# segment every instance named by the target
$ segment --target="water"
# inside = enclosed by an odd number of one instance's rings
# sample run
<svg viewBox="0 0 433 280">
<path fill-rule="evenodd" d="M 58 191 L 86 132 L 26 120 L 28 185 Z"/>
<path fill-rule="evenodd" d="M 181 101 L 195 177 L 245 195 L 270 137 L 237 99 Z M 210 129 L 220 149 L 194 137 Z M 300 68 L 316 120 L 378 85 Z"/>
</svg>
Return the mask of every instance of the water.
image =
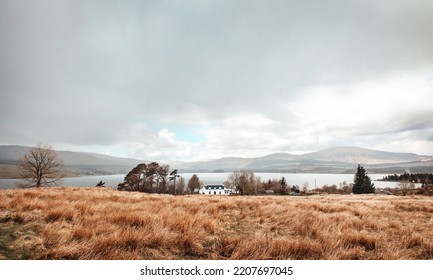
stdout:
<svg viewBox="0 0 433 280">
<path fill-rule="evenodd" d="M 312 189 L 316 187 L 320 187 L 324 185 L 338 185 L 345 181 L 352 184 L 354 175 L 352 174 L 312 174 L 290 173 L 255 173 L 256 176 L 260 177 L 262 181 L 267 181 L 270 179 L 280 179 L 284 176 L 289 185 L 297 185 L 301 187 L 306 183 L 308 184 L 308 189 Z M 66 178 L 59 185 L 65 186 L 84 187 L 92 187 L 102 180 L 107 186 L 116 188 L 119 183 L 123 182 L 125 174 L 120 174 L 118 175 L 89 176 Z M 231 173 L 195 173 L 204 184 L 220 184 L 225 182 Z M 370 174 L 369 176 L 377 188 L 384 188 L 388 187 L 393 188 L 397 186 L 397 182 L 387 182 L 375 181 L 378 179 L 382 179 L 386 174 Z M 0 179 L 0 189 L 8 189 L 16 187 L 17 182 L 22 182 L 22 180 L 16 179 Z M 180 175 L 185 179 L 185 183 L 187 183 L 194 173 L 181 173 Z"/>
<path fill-rule="evenodd" d="M 117 185 L 123 181 L 125 175 L 104 175 L 102 176 L 94 176 L 72 177 L 65 178 L 57 185 L 62 186 L 87 187 L 91 187 L 96 185 L 97 183 L 101 181 L 105 182 L 105 186 L 117 187 Z M 4 189 L 15 188 L 17 183 L 24 182 L 19 179 L 0 179 L 0 189 Z"/>
</svg>

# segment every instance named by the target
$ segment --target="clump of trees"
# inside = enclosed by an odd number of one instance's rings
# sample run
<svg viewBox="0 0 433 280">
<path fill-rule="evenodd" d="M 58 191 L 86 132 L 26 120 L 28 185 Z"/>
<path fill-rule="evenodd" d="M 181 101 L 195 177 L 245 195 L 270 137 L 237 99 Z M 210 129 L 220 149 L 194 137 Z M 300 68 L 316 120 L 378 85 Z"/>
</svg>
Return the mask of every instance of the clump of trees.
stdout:
<svg viewBox="0 0 433 280">
<path fill-rule="evenodd" d="M 258 177 L 251 171 L 243 170 L 241 171 L 237 171 L 230 174 L 227 181 L 224 184 L 225 186 L 234 190 L 241 195 L 250 195 L 257 194 L 261 186 L 261 182 L 260 177 Z"/>
<path fill-rule="evenodd" d="M 274 194 L 287 195 L 297 186 L 290 187 L 287 182 L 284 176 L 280 180 L 275 179 L 270 179 L 266 182 L 261 183 L 261 187 L 258 190 L 258 194 Z"/>
<path fill-rule="evenodd" d="M 149 193 L 153 193 L 181 195 L 187 193 L 186 184 L 184 178 L 178 174 L 178 170 L 176 169 L 169 173 L 169 165 L 153 162 L 148 164 L 144 163 L 139 164 L 126 175 L 123 182 L 119 184 L 117 189 L 121 191 L 135 191 Z"/>
<path fill-rule="evenodd" d="M 325 185 L 321 187 L 316 188 L 312 190 L 312 193 L 317 193 L 336 194 L 348 194 L 352 193 L 352 190 L 353 184 L 349 184 L 345 181 L 341 183 L 340 182 L 339 186 L 335 185 L 336 184 L 330 185 Z"/>
<path fill-rule="evenodd" d="M 240 195 L 261 195 L 268 194 L 285 195 L 292 194 L 290 195 L 303 194 L 308 195 L 320 193 L 335 194 L 362 194 L 375 193 L 376 189 L 364 167 L 358 165 L 357 170 L 355 174 L 353 183 L 349 183 L 345 181 L 338 185 L 325 185 L 321 187 L 315 188 L 308 192 L 308 183 L 304 183 L 301 189 L 298 185 L 289 186 L 283 176 L 280 180 L 274 179 L 270 179 L 262 183 L 260 177 L 256 176 L 253 172 L 244 170 L 234 172 L 229 175 L 228 180 L 223 184 L 227 187 L 232 189 Z M 414 182 L 400 182 L 400 183 L 396 189 L 386 189 L 381 191 L 391 194 L 398 195 L 416 194 L 433 195 L 433 185 L 423 185 L 420 189 L 415 188 Z"/>
<path fill-rule="evenodd" d="M 375 188 L 373 183 L 371 183 L 371 180 L 366 171 L 361 165 L 358 165 L 356 173 L 354 176 L 354 182 L 352 187 L 352 191 L 355 195 L 356 194 L 375 193 Z"/>
<path fill-rule="evenodd" d="M 168 193 L 169 191 L 167 180 L 167 178 L 169 171 L 169 165 L 161 164 L 153 162 L 148 164 L 144 163 L 140 163 L 127 174 L 124 179 L 124 182 L 118 184 L 118 190 L 125 191 L 134 191 L 152 193 Z"/>
<path fill-rule="evenodd" d="M 398 174 L 388 175 L 383 177 L 382 181 L 389 181 L 402 182 L 400 181 L 407 182 L 420 183 L 424 185 L 433 184 L 433 173 L 406 173 L 406 172 L 402 174 Z"/>
<path fill-rule="evenodd" d="M 50 145 L 39 143 L 36 147 L 32 149 L 20 159 L 18 166 L 20 170 L 20 174 L 25 183 L 20 185 L 20 187 L 34 187 L 51 186 L 56 184 L 65 177 L 64 166 L 62 161 L 58 158 L 57 154 Z"/>
<path fill-rule="evenodd" d="M 256 176 L 252 171 L 242 170 L 240 171 L 236 171 L 230 174 L 227 181 L 223 184 L 228 188 L 235 190 L 235 192 L 241 195 L 257 195 L 272 194 L 287 195 L 291 193 L 300 193 L 299 186 L 289 186 L 284 176 L 280 180 L 274 179 L 270 179 L 266 182 L 262 182 L 260 177 Z"/>
</svg>

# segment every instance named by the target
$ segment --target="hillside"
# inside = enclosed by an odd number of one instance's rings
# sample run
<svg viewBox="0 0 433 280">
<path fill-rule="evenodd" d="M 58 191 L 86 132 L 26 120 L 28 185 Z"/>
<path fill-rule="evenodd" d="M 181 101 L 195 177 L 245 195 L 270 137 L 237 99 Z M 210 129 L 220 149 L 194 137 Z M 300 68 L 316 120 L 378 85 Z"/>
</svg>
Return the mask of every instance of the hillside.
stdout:
<svg viewBox="0 0 433 280">
<path fill-rule="evenodd" d="M 386 152 L 355 147 L 332 147 L 334 148 L 325 149 L 320 151 L 302 155 L 298 158 L 307 159 L 317 160 L 324 161 L 330 161 L 350 163 L 373 164 L 398 163 L 405 162 L 410 162 L 421 161 L 421 157 L 418 155 L 410 153 L 398 153 Z"/>
<path fill-rule="evenodd" d="M 192 162 L 165 162 L 182 172 L 230 172 L 243 169 L 259 172 L 313 173 L 353 173 L 358 163 L 364 165 L 370 173 L 398 173 L 411 172 L 428 173 L 433 172 L 433 157 L 408 153 L 394 153 L 367 149 L 356 147 L 335 147 L 319 151 L 300 155 L 295 155 L 287 153 L 277 153 L 255 158 L 227 157 L 208 161 Z M 58 155 L 63 161 L 71 176 L 94 174 L 125 174 L 142 161 L 134 159 L 116 157 L 100 154 L 64 151 L 58 151 Z M 12 178 L 17 176 L 16 162 L 31 148 L 20 146 L 0 146 L 0 178 Z"/>
<path fill-rule="evenodd" d="M 142 161 L 132 159 L 115 157 L 101 154 L 63 151 L 57 151 L 58 156 L 63 162 L 70 176 L 97 174 L 122 174 L 127 172 Z M 15 178 L 19 175 L 15 166 L 21 157 L 31 149 L 30 147 L 19 146 L 13 145 L 15 146 L 0 146 L 0 178 Z"/>
<path fill-rule="evenodd" d="M 244 158 L 228 157 L 205 162 L 191 163 L 184 164 L 178 163 L 178 168 L 183 171 L 188 171 L 192 172 L 203 171 L 211 172 L 215 170 L 223 170 L 228 172 L 241 169 L 245 169 L 260 172 L 316 173 L 353 173 L 354 168 L 359 164 L 365 165 L 368 169 L 370 173 L 401 173 L 412 169 L 418 172 L 433 172 L 433 157 L 429 156 L 422 156 L 410 153 L 395 153 L 379 151 L 355 147 L 335 147 L 324 150 L 300 155 L 295 155 L 287 153 L 278 153 L 256 158 Z"/>
</svg>

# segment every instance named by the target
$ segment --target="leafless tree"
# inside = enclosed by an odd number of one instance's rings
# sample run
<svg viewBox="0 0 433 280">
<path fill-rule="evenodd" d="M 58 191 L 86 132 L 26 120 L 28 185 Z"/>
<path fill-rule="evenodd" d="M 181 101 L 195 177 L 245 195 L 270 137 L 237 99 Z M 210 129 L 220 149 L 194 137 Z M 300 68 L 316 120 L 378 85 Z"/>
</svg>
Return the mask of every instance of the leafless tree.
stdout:
<svg viewBox="0 0 433 280">
<path fill-rule="evenodd" d="M 176 186 L 176 194 L 178 194 L 183 195 L 185 192 L 186 186 L 185 179 L 181 176 L 180 176 Z"/>
<path fill-rule="evenodd" d="M 240 171 L 236 171 L 230 174 L 227 181 L 223 184 L 229 188 L 234 189 L 241 195 L 250 195 L 257 194 L 261 185 L 261 179 L 255 175 L 252 171 L 242 170 Z"/>
<path fill-rule="evenodd" d="M 195 190 L 200 189 L 202 185 L 202 183 L 199 179 L 199 177 L 195 174 L 194 173 L 188 182 L 188 188 L 190 192 L 191 193 L 193 194 Z"/>
<path fill-rule="evenodd" d="M 44 145 L 40 143 L 32 149 L 20 159 L 18 166 L 20 169 L 20 175 L 26 183 L 23 187 L 33 187 L 50 186 L 55 184 L 65 177 L 63 170 L 63 163 L 57 156 L 57 154 L 50 145 Z"/>
<path fill-rule="evenodd" d="M 308 191 L 309 187 L 309 183 L 308 182 L 304 182 L 302 186 L 302 191 L 305 195 Z"/>
<path fill-rule="evenodd" d="M 415 188 L 415 184 L 412 182 L 407 181 L 403 181 L 398 183 L 398 187 L 401 191 L 402 195 L 405 196 L 407 195 L 409 191 Z"/>
</svg>

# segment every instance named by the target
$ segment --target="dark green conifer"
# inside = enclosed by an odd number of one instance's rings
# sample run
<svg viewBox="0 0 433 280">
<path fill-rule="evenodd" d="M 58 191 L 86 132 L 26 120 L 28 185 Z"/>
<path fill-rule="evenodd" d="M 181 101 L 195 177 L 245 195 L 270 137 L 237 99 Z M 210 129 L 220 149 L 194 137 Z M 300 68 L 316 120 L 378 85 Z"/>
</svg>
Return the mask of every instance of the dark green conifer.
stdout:
<svg viewBox="0 0 433 280">
<path fill-rule="evenodd" d="M 375 192 L 375 188 L 373 183 L 371 183 L 371 180 L 366 171 L 361 165 L 358 165 L 357 171 L 354 177 L 354 183 L 352 191 L 355 194 L 369 193 L 373 193 Z"/>
<path fill-rule="evenodd" d="M 287 195 L 288 193 L 288 186 L 285 178 L 284 176 L 279 180 L 280 188 L 280 194 L 283 195 Z"/>
</svg>

